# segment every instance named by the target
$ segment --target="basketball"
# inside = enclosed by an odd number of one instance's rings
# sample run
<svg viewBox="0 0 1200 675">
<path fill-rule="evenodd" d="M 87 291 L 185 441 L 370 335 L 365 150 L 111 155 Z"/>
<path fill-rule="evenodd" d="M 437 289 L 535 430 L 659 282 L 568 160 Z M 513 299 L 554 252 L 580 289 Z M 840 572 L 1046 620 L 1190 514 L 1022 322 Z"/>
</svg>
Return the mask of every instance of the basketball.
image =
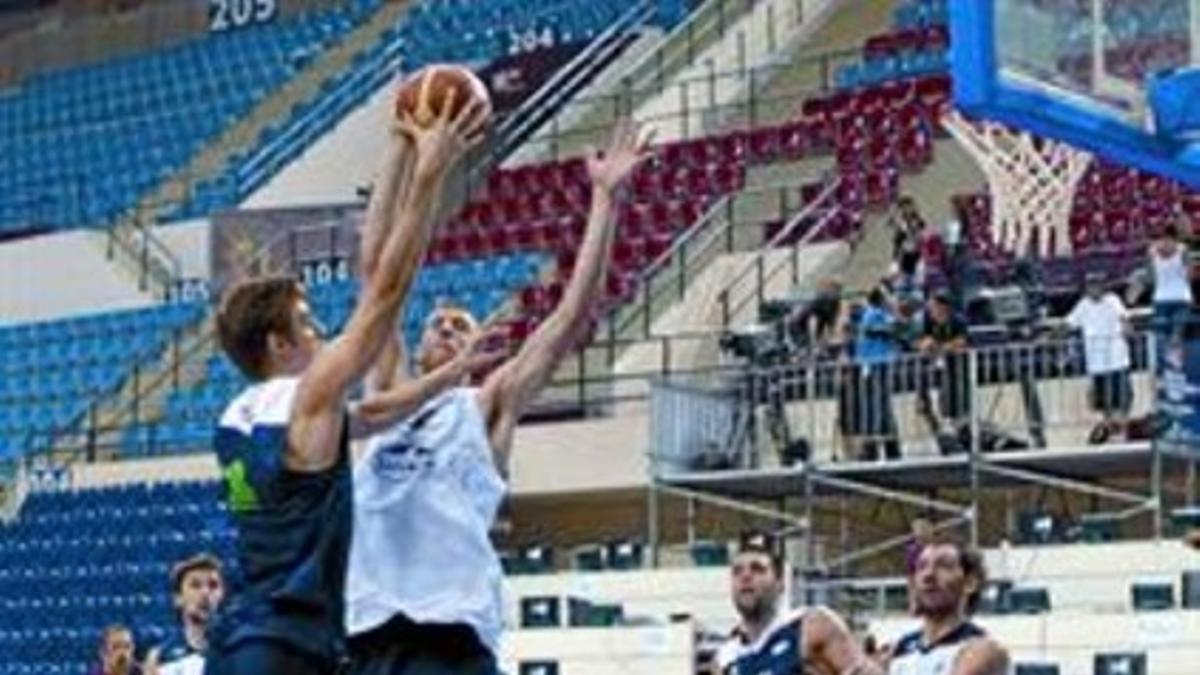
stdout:
<svg viewBox="0 0 1200 675">
<path fill-rule="evenodd" d="M 425 127 L 431 125 L 440 114 L 450 92 L 456 92 L 453 97 L 451 115 L 455 115 L 473 100 L 480 100 L 486 103 L 490 112 L 491 104 L 490 97 L 484 84 L 470 69 L 461 66 L 444 64 L 427 66 L 405 79 L 398 89 L 396 100 L 396 114 L 399 119 L 407 112 L 418 126 Z"/>
</svg>

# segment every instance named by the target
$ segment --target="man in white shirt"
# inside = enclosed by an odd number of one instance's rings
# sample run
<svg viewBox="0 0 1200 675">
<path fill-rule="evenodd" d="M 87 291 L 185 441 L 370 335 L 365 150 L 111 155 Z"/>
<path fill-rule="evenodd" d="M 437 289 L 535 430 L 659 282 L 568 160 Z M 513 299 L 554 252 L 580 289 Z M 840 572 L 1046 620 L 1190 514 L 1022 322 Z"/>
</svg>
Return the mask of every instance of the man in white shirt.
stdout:
<svg viewBox="0 0 1200 675">
<path fill-rule="evenodd" d="M 1186 247 L 1181 243 L 1179 230 L 1174 224 L 1165 228 L 1163 235 L 1152 244 L 1150 254 L 1153 277 L 1153 303 L 1157 333 L 1173 342 L 1182 338 L 1184 328 L 1190 318 L 1192 301 L 1191 274 Z M 1167 346 L 1160 344 L 1160 349 Z"/>
<path fill-rule="evenodd" d="M 616 208 L 623 183 L 647 156 L 648 138 L 641 138 L 632 122 L 620 125 L 608 149 L 590 156 L 586 163 L 592 186 L 590 214 L 576 265 L 559 304 L 513 356 L 488 375 L 478 388 L 465 386 L 476 365 L 495 365 L 486 348 L 488 334 L 464 308 L 439 306 L 427 320 L 412 376 L 405 372 L 402 344 L 394 337 L 376 362 L 364 400 L 353 409 L 359 418 L 378 430 L 354 470 L 354 524 L 347 577 L 345 618 L 354 675 L 494 675 L 501 631 L 501 567 L 488 535 L 507 489 L 508 464 L 516 423 L 562 362 L 587 336 L 594 308 L 602 295 L 616 230 Z M 365 266 L 373 255 L 368 231 L 364 240 Z"/>
<path fill-rule="evenodd" d="M 922 622 L 920 628 L 905 635 L 884 653 L 882 659 L 889 675 L 1010 675 L 1011 661 L 1006 649 L 971 620 L 986 582 L 986 571 L 980 553 L 954 540 L 942 539 L 928 543 L 922 548 L 908 577 L 913 610 Z"/>
<path fill-rule="evenodd" d="M 1099 444 L 1106 442 L 1113 433 L 1125 429 L 1133 397 L 1130 378 L 1131 360 L 1128 341 L 1132 331 L 1126 307 L 1116 294 L 1106 290 L 1103 279 L 1096 276 L 1088 276 L 1086 293 L 1066 318 L 1067 325 L 1083 334 L 1086 370 L 1092 381 L 1091 397 L 1093 408 L 1103 416 L 1102 424 L 1092 432 L 1088 442 Z"/>
</svg>

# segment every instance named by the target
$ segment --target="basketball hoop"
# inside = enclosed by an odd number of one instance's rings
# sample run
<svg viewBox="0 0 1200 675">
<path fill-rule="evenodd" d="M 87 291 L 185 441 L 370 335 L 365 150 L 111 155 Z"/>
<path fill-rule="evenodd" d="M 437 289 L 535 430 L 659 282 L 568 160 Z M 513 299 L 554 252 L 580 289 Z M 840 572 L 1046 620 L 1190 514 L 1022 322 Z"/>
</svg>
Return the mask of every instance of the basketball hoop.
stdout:
<svg viewBox="0 0 1200 675">
<path fill-rule="evenodd" d="M 993 242 L 1003 251 L 1020 256 L 1030 252 L 1050 256 L 1069 253 L 1071 241 L 1069 227 L 1073 198 L 1078 185 L 1092 161 L 1092 155 L 1061 142 L 1037 137 L 1027 132 L 1015 131 L 995 122 L 969 120 L 954 109 L 943 115 L 942 124 L 971 156 L 987 178 L 991 194 L 992 212 L 990 231 Z M 1032 251 L 1031 242 L 1035 236 L 1040 244 L 1037 251 Z"/>
</svg>

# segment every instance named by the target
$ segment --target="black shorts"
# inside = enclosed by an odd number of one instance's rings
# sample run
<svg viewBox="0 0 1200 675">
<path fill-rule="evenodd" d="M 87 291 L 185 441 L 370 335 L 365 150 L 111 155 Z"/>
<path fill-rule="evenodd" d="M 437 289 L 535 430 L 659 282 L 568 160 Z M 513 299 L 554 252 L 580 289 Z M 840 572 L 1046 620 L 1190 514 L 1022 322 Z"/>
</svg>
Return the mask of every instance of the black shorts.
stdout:
<svg viewBox="0 0 1200 675">
<path fill-rule="evenodd" d="M 378 628 L 350 639 L 349 646 L 351 659 L 349 671 L 350 675 L 500 675 L 494 656 L 480 641 L 472 627 L 460 624 L 416 624 L 403 617 L 398 617 Z"/>
<path fill-rule="evenodd" d="M 1128 370 L 1118 371 L 1093 375 L 1091 394 L 1093 409 L 1098 412 L 1111 414 L 1116 413 L 1128 413 L 1131 408 L 1133 395 L 1130 377 Z"/>
<path fill-rule="evenodd" d="M 266 639 L 248 639 L 224 650 L 210 649 L 206 657 L 204 675 L 334 675 L 339 672 L 338 664 L 323 661 L 282 641 Z"/>
</svg>

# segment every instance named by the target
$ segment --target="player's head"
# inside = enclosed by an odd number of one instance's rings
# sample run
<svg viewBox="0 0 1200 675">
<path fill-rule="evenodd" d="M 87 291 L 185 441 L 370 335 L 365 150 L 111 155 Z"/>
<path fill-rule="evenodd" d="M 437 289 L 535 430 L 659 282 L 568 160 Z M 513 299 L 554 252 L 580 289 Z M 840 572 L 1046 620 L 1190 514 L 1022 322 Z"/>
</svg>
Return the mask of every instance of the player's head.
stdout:
<svg viewBox="0 0 1200 675">
<path fill-rule="evenodd" d="M 203 553 L 192 556 L 177 563 L 171 571 L 171 579 L 173 602 L 183 622 L 198 625 L 206 625 L 222 601 L 225 593 L 221 562 L 210 554 Z"/>
<path fill-rule="evenodd" d="M 240 282 L 224 294 L 217 317 L 218 335 L 223 350 L 250 380 L 262 380 L 281 375 L 297 375 L 306 368 L 322 344 L 321 329 L 313 314 L 303 287 L 292 277 L 267 277 Z"/>
<path fill-rule="evenodd" d="M 734 606 L 744 622 L 759 622 L 770 616 L 776 609 L 784 588 L 782 561 L 776 550 L 773 538 L 763 533 L 751 533 L 743 538 L 731 566 L 731 592 Z"/>
<path fill-rule="evenodd" d="M 134 654 L 134 642 L 132 632 L 126 626 L 119 624 L 111 624 L 103 630 L 99 653 L 101 664 L 105 675 L 125 675 L 132 670 Z"/>
<path fill-rule="evenodd" d="M 472 314 L 464 308 L 451 304 L 439 304 L 426 319 L 417 356 L 417 364 L 421 372 L 429 372 L 443 365 L 454 358 L 465 348 L 480 329 L 478 322 Z"/>
<path fill-rule="evenodd" d="M 976 610 L 986 579 L 986 571 L 980 553 L 958 541 L 950 539 L 937 539 L 923 546 L 910 579 L 910 591 L 913 595 L 913 608 L 918 616 L 939 619 L 958 614 L 966 617 Z"/>
</svg>

